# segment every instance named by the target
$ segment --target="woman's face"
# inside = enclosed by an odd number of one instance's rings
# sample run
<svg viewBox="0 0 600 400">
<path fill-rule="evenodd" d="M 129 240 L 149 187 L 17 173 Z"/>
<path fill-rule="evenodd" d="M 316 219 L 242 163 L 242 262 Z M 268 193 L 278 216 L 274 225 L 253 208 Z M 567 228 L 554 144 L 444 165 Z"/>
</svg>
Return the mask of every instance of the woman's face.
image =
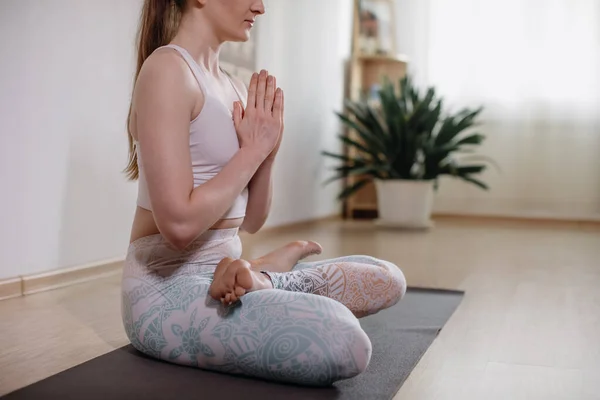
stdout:
<svg viewBox="0 0 600 400">
<path fill-rule="evenodd" d="M 228 41 L 245 41 L 249 39 L 251 29 L 257 16 L 264 14 L 265 10 L 263 0 L 204 0 L 204 12 L 210 19 L 215 29 L 221 40 Z"/>
</svg>

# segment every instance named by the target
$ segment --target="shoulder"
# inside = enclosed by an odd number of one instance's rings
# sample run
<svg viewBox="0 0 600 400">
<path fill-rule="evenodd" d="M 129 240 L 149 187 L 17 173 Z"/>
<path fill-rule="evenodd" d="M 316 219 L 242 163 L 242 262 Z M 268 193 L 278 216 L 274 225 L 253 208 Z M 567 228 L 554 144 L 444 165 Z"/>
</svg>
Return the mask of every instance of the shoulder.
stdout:
<svg viewBox="0 0 600 400">
<path fill-rule="evenodd" d="M 190 92 L 194 85 L 194 78 L 189 69 L 184 59 L 174 49 L 164 48 L 154 52 L 144 62 L 140 71 L 136 84 L 136 91 L 141 94 L 146 92 L 164 95 L 169 93 L 179 95 Z"/>
</svg>

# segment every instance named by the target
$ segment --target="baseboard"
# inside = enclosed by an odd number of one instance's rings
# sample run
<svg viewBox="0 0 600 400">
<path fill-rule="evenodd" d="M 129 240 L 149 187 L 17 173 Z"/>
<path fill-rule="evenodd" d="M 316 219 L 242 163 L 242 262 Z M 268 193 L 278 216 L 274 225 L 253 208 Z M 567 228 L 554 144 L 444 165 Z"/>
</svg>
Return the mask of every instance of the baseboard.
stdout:
<svg viewBox="0 0 600 400">
<path fill-rule="evenodd" d="M 55 289 L 96 279 L 112 275 L 121 271 L 123 264 L 123 259 L 116 259 L 87 265 L 53 271 L 22 277 L 22 289 L 23 295 L 27 295 Z"/>
<path fill-rule="evenodd" d="M 60 288 L 76 284 L 85 282 L 119 273 L 122 269 L 123 259 L 115 259 L 102 262 L 84 265 L 70 268 L 62 269 L 2 280 L 0 280 L 0 300 L 4 300 Z"/>
<path fill-rule="evenodd" d="M 22 296 L 22 280 L 19 278 L 14 278 L 12 279 L 0 280 L 0 300 L 3 300 Z"/>
</svg>

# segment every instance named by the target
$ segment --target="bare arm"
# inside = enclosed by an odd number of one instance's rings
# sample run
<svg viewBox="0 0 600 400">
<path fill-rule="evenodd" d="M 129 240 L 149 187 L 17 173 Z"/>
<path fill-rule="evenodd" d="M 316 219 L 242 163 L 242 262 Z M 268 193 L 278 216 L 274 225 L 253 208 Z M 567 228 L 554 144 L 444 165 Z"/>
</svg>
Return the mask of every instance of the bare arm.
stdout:
<svg viewBox="0 0 600 400">
<path fill-rule="evenodd" d="M 249 182 L 276 143 L 278 127 L 274 118 L 269 118 L 259 110 L 251 109 L 246 111 L 242 125 L 238 132 L 240 142 L 244 144 L 223 169 L 212 179 L 194 189 L 189 148 L 189 123 L 200 92 L 195 82 L 191 81 L 189 71 L 183 60 L 165 52 L 156 55 L 146 63 L 140 74 L 134 95 L 137 124 L 136 129 L 155 220 L 161 233 L 177 248 L 184 248 L 221 218 Z M 249 99 L 254 96 L 254 102 L 264 102 L 266 82 L 261 88 L 256 75 L 252 80 L 249 92 Z M 204 99 L 200 93 L 202 103 Z"/>
<path fill-rule="evenodd" d="M 272 202 L 272 178 L 273 162 L 265 160 L 261 165 L 254 176 L 251 180 L 248 188 L 249 192 L 249 196 L 245 219 L 242 225 L 241 229 L 249 233 L 253 234 L 259 231 L 267 220 L 270 210 Z"/>
</svg>

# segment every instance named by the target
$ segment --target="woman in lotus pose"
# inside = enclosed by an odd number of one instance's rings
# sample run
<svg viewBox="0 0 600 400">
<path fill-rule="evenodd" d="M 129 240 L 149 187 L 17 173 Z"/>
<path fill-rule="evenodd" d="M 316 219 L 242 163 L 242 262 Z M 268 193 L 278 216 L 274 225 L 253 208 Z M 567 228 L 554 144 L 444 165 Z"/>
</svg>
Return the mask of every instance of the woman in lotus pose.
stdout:
<svg viewBox="0 0 600 400">
<path fill-rule="evenodd" d="M 226 41 L 247 41 L 256 17 L 265 12 L 262 0 L 145 0 L 139 35 L 138 65 L 129 118 L 130 158 L 126 171 L 130 179 L 139 181 L 138 201 L 122 281 L 122 316 L 126 332 L 135 349 L 158 359 L 199 368 L 291 383 L 318 386 L 353 377 L 365 370 L 371 357 L 371 343 L 356 319 L 397 304 L 406 291 L 406 282 L 400 269 L 391 263 L 368 256 L 351 256 L 310 263 L 298 263 L 302 258 L 322 252 L 319 244 L 309 241 L 293 242 L 253 261 L 242 260 L 239 229 L 255 234 L 263 225 L 271 207 L 272 169 L 281 141 L 283 129 L 284 95 L 275 78 L 264 71 L 253 75 L 248 88 L 219 68 L 219 47 Z"/>
</svg>

